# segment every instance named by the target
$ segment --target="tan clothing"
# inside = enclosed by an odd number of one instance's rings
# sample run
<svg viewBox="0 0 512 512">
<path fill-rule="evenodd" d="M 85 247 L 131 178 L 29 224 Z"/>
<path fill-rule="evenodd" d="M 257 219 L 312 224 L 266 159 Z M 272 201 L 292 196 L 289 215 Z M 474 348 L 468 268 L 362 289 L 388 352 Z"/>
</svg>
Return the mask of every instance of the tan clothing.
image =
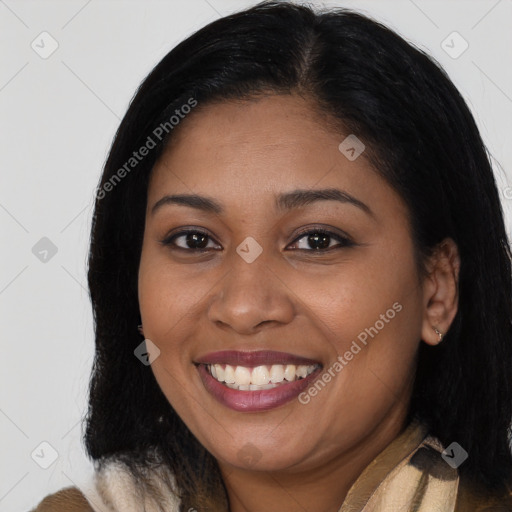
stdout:
<svg viewBox="0 0 512 512">
<path fill-rule="evenodd" d="M 367 466 L 350 489 L 338 512 L 512 512 L 512 494 L 511 490 L 504 496 L 490 496 L 478 493 L 460 479 L 457 469 L 452 468 L 441 455 L 445 448 L 435 439 L 428 435 L 421 424 L 414 422 Z M 44 499 L 33 512 L 158 512 L 162 510 L 169 512 L 179 512 L 179 500 L 164 493 L 158 475 L 154 475 L 156 491 L 154 496 L 141 501 L 136 491 L 136 484 L 120 465 L 113 463 L 107 471 L 96 475 L 96 486 L 94 492 L 83 494 L 76 488 L 65 489 Z"/>
</svg>

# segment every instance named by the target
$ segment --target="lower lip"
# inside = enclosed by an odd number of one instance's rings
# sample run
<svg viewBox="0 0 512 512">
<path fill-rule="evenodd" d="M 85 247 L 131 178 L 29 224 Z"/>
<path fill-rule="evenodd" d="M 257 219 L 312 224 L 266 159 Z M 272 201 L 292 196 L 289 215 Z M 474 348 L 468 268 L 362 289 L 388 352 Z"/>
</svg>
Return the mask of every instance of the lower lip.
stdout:
<svg viewBox="0 0 512 512">
<path fill-rule="evenodd" d="M 268 410 L 276 408 L 294 399 L 304 390 L 309 386 L 321 370 L 321 368 L 319 368 L 305 378 L 288 383 L 282 384 L 272 389 L 255 391 L 241 391 L 229 388 L 221 383 L 211 376 L 205 365 L 199 364 L 197 368 L 204 386 L 220 403 L 236 411 L 243 412 L 255 412 Z"/>
</svg>

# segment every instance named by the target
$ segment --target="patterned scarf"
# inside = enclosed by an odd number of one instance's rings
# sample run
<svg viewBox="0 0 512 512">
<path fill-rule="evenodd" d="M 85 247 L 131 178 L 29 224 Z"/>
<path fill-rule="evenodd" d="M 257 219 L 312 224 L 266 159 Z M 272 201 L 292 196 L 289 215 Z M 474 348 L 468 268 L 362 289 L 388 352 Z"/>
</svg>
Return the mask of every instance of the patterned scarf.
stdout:
<svg viewBox="0 0 512 512">
<path fill-rule="evenodd" d="M 436 439 L 428 435 L 421 424 L 414 421 L 369 464 L 351 487 L 339 512 L 454 512 L 459 484 L 458 472 L 441 457 L 444 448 Z M 92 489 L 82 491 L 95 512 L 179 512 L 180 500 L 169 492 L 169 483 L 174 486 L 174 478 L 162 467 L 149 471 L 146 480 L 151 491 L 143 496 L 135 481 L 124 465 L 113 459 L 95 473 Z"/>
</svg>

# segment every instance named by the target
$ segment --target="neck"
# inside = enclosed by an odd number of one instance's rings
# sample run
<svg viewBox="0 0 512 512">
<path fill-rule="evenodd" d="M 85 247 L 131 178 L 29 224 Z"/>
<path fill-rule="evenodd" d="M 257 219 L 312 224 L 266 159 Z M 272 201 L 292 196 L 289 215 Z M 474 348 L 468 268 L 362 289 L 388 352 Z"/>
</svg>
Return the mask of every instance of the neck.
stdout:
<svg viewBox="0 0 512 512">
<path fill-rule="evenodd" d="M 258 512 L 262 510 L 286 512 L 295 512 L 299 510 L 306 512 L 338 512 L 351 487 L 368 464 L 392 442 L 405 428 L 405 414 L 402 410 L 398 416 L 390 416 L 378 425 L 354 446 L 350 450 L 343 453 L 335 453 L 329 458 L 322 458 L 322 462 L 300 469 L 289 469 L 281 471 L 253 471 L 224 464 L 220 464 L 221 473 L 227 490 L 230 507 L 230 512 Z"/>
</svg>

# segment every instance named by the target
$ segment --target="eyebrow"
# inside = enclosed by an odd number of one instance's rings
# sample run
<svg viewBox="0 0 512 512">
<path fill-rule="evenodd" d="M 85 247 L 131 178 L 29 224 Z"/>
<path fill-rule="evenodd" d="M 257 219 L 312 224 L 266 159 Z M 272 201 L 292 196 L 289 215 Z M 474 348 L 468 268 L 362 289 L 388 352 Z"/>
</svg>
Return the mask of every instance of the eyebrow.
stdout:
<svg viewBox="0 0 512 512">
<path fill-rule="evenodd" d="M 293 191 L 280 194 L 275 199 L 275 206 L 277 210 L 286 211 L 302 207 L 315 202 L 326 200 L 335 201 L 355 206 L 362 210 L 370 216 L 374 216 L 372 210 L 363 202 L 344 191 L 334 188 L 328 188 L 324 189 L 298 189 Z M 221 204 L 211 198 L 194 194 L 178 194 L 176 195 L 165 195 L 154 204 L 151 210 L 152 216 L 159 209 L 165 205 L 169 205 L 174 204 L 191 207 L 209 213 L 221 214 L 225 212 Z"/>
</svg>

